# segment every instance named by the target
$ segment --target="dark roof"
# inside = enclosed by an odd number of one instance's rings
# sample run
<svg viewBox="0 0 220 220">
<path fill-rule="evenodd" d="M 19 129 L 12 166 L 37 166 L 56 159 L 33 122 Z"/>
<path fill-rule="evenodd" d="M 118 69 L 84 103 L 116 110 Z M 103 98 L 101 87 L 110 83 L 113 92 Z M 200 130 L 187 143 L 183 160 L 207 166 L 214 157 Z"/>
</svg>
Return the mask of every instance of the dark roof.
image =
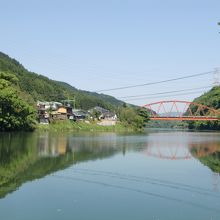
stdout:
<svg viewBox="0 0 220 220">
<path fill-rule="evenodd" d="M 85 111 L 80 109 L 73 109 L 72 111 L 73 115 L 77 117 L 84 116 L 88 116 L 89 115 L 88 112 Z"/>
<path fill-rule="evenodd" d="M 109 110 L 103 108 L 98 106 L 95 107 L 89 110 L 89 112 L 97 111 L 103 114 L 104 113 L 109 112 Z"/>
<path fill-rule="evenodd" d="M 102 114 L 104 117 L 114 117 L 115 115 L 115 113 L 111 112 L 106 112 Z"/>
</svg>

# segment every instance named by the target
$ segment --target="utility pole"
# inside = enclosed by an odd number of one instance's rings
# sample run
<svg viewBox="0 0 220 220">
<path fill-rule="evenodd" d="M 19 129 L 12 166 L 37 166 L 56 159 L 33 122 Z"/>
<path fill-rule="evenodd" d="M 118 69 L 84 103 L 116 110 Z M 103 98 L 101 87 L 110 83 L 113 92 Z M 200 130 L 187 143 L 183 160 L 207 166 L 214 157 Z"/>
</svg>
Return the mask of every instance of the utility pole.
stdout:
<svg viewBox="0 0 220 220">
<path fill-rule="evenodd" d="M 219 80 L 219 75 L 220 71 L 219 68 L 215 68 L 214 72 L 213 73 L 213 86 L 215 87 L 220 85 Z"/>
<path fill-rule="evenodd" d="M 73 109 L 75 109 L 75 97 L 74 95 L 74 99 L 69 99 L 69 96 L 67 100 L 61 100 L 64 102 L 64 106 L 67 102 L 67 104 L 70 104 L 70 102 L 73 102 Z"/>
</svg>

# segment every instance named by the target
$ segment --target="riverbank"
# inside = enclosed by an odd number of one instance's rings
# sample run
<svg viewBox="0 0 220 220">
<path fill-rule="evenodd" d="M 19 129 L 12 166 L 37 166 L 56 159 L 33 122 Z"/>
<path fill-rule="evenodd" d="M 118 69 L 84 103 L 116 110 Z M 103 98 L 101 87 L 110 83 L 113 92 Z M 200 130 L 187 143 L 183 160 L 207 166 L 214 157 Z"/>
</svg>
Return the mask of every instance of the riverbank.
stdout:
<svg viewBox="0 0 220 220">
<path fill-rule="evenodd" d="M 36 130 L 45 131 L 53 131 L 57 132 L 68 131 L 74 131 L 78 132 L 80 131 L 99 132 L 141 132 L 144 130 L 135 128 L 137 127 L 129 126 L 125 123 L 117 122 L 115 125 L 107 126 L 98 125 L 97 123 L 87 123 L 83 121 L 74 122 L 70 121 L 58 121 L 48 124 L 38 124 Z"/>
</svg>

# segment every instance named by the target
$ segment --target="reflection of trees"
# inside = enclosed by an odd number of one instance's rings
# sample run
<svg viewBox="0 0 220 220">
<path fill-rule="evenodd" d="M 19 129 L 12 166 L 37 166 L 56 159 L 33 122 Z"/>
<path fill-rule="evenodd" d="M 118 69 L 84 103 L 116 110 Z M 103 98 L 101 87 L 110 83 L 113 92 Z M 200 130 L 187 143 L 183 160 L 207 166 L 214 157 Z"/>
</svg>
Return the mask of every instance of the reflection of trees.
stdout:
<svg viewBox="0 0 220 220">
<path fill-rule="evenodd" d="M 73 163 L 73 156 L 70 150 L 64 155 L 58 155 L 55 157 L 51 157 L 49 154 L 46 158 L 41 156 L 41 150 L 45 151 L 45 147 L 47 146 L 46 142 L 38 142 L 38 135 L 35 133 L 20 133 L 18 134 L 13 134 L 13 136 L 10 134 L 1 134 L 0 151 L 0 198 L 13 191 L 17 188 L 23 183 L 29 181 L 42 177 L 50 173 L 58 170 L 63 169 Z M 56 146 L 59 150 L 59 141 Z M 46 137 L 45 140 L 49 140 Z M 49 146 L 49 152 L 51 149 Z"/>
<path fill-rule="evenodd" d="M 192 155 L 196 158 L 203 164 L 211 169 L 213 173 L 213 184 L 214 190 L 218 190 L 220 182 L 219 183 L 220 165 L 220 143 L 216 142 L 207 142 L 203 143 L 191 144 L 191 151 Z"/>
<path fill-rule="evenodd" d="M 194 157 L 195 156 L 196 158 L 200 158 L 208 156 L 217 152 L 220 151 L 220 143 L 216 142 L 203 142 L 201 143 L 193 143 L 189 145 L 190 150 Z"/>
<path fill-rule="evenodd" d="M 78 137 L 68 136 L 67 134 L 59 135 L 51 133 L 17 133 L 12 134 L 8 133 L 6 134 L 0 134 L 0 198 L 15 190 L 25 182 L 44 177 L 44 176 L 59 170 L 65 169 L 72 164 L 90 160 L 94 160 L 109 157 L 119 152 L 125 153 L 127 149 L 133 149 L 137 150 L 145 144 L 143 143 L 134 144 L 134 142 L 130 141 L 129 137 L 118 137 L 114 134 L 110 135 L 110 134 L 98 136 L 86 136 Z"/>
<path fill-rule="evenodd" d="M 192 155 L 197 158 L 198 158 L 200 162 L 207 166 L 214 172 L 220 173 L 220 143 L 216 142 L 206 142 L 202 143 L 195 143 L 190 146 Z"/>
</svg>

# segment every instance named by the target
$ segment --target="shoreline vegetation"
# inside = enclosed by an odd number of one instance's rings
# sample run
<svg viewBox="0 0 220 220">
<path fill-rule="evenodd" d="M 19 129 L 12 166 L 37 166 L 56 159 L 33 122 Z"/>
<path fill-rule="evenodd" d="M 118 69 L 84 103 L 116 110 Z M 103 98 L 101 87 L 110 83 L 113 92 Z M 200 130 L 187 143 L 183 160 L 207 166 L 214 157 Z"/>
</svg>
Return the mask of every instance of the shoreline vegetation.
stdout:
<svg viewBox="0 0 220 220">
<path fill-rule="evenodd" d="M 78 132 L 82 131 L 83 132 L 143 132 L 144 130 L 144 128 L 139 128 L 126 124 L 127 123 L 118 122 L 114 125 L 105 126 L 99 125 L 95 122 L 91 123 L 88 123 L 84 121 L 80 121 L 74 122 L 66 120 L 67 121 L 56 121 L 52 123 L 48 124 L 37 124 L 36 129 L 36 131 L 44 131 L 63 132 L 67 131 L 72 132 L 70 131 Z"/>
</svg>

